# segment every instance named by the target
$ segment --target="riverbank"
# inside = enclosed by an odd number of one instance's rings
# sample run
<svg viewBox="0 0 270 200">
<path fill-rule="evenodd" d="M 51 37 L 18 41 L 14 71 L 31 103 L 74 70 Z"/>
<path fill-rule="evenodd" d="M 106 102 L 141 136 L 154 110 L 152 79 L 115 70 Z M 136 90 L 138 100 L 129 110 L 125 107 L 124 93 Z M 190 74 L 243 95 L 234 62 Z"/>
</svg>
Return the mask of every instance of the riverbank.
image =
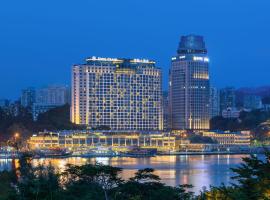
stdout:
<svg viewBox="0 0 270 200">
<path fill-rule="evenodd" d="M 87 155 L 89 156 L 83 155 L 72 155 L 74 154 L 66 155 L 55 155 L 45 156 L 47 155 L 39 156 L 34 156 L 32 157 L 36 159 L 43 158 L 70 158 L 74 157 L 83 158 L 88 158 L 105 157 L 103 158 L 121 157 L 126 158 L 131 157 L 142 158 L 146 157 L 163 156 L 175 156 L 180 155 L 184 156 L 191 155 L 240 155 L 259 154 L 263 154 L 263 152 L 237 152 L 223 151 L 219 151 L 217 152 L 169 152 L 159 153 L 155 155 L 143 156 L 138 156 L 118 155 Z M 0 159 L 18 159 L 20 156 L 20 154 L 0 154 Z"/>
<path fill-rule="evenodd" d="M 33 151 L 23 151 L 23 152 L 12 150 L 6 150 L 0 151 L 0 158 L 7 159 L 18 158 L 24 153 L 28 154 L 34 158 L 57 158 L 80 157 L 84 158 L 101 157 L 137 157 L 139 158 L 144 157 L 148 157 L 160 155 L 164 155 L 168 156 L 175 155 L 229 155 L 255 154 L 264 154 L 267 149 L 270 150 L 269 145 L 264 147 L 248 147 L 236 148 L 218 149 L 210 151 L 209 150 L 191 151 L 187 150 L 183 151 L 159 151 L 155 150 L 147 149 L 130 150 L 126 152 L 123 152 L 102 147 L 102 149 L 98 148 L 86 151 L 71 150 L 63 148 L 64 149 L 55 148 L 57 149 L 44 149 Z"/>
<path fill-rule="evenodd" d="M 157 155 L 169 155 L 167 156 L 172 155 L 235 155 L 250 154 L 250 152 L 238 152 L 222 151 L 219 151 L 215 152 L 177 152 L 161 153 Z"/>
</svg>

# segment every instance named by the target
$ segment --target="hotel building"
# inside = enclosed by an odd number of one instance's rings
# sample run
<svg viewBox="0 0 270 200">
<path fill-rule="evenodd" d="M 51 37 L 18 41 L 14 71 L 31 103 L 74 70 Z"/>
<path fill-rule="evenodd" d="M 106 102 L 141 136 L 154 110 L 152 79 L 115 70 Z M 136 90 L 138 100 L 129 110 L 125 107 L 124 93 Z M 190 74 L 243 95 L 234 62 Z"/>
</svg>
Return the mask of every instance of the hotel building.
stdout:
<svg viewBox="0 0 270 200">
<path fill-rule="evenodd" d="M 76 124 L 87 125 L 92 128 L 107 127 L 112 130 L 163 130 L 162 99 L 162 76 L 161 69 L 157 68 L 154 61 L 143 59 L 130 59 L 108 58 L 92 57 L 87 59 L 85 64 L 72 66 L 72 91 L 71 114 L 71 121 Z"/>
<path fill-rule="evenodd" d="M 169 83 L 171 119 L 171 126 L 173 130 L 187 129 L 196 130 L 209 129 L 210 111 L 210 105 L 209 107 L 210 99 L 209 76 L 209 65 L 208 67 L 209 60 L 207 56 L 207 50 L 202 36 L 189 35 L 187 36 L 182 36 L 178 47 L 177 56 L 173 57 L 169 75 L 170 79 Z"/>
</svg>

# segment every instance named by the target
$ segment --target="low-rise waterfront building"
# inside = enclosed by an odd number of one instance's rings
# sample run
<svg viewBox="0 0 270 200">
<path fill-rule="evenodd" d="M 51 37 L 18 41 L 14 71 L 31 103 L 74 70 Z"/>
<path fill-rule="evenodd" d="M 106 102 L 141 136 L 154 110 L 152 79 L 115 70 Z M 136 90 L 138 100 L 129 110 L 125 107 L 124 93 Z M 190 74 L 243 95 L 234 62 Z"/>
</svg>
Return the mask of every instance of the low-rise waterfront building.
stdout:
<svg viewBox="0 0 270 200">
<path fill-rule="evenodd" d="M 201 132 L 200 134 L 205 137 L 209 137 L 218 142 L 213 144 L 199 143 L 193 143 L 181 144 L 179 148 L 180 153 L 181 152 L 194 153 L 198 153 L 202 154 L 206 153 L 227 153 L 231 152 L 238 153 L 243 151 L 241 150 L 246 150 L 250 145 L 250 140 L 251 138 L 250 131 L 232 132 L 222 132 L 208 131 L 204 131 L 206 132 Z"/>
<path fill-rule="evenodd" d="M 76 149 L 84 147 L 93 148 L 99 146 L 103 146 L 107 147 L 118 148 L 136 146 L 143 148 L 155 148 L 159 151 L 178 151 L 181 144 L 186 144 L 189 142 L 187 140 L 183 140 L 179 137 L 175 136 L 171 136 L 169 133 L 151 132 L 151 134 L 145 132 L 121 131 L 63 131 L 61 132 L 42 132 L 37 135 L 33 135 L 28 141 L 29 148 L 33 150 L 35 149 L 50 148 L 63 148 Z"/>
<path fill-rule="evenodd" d="M 202 132 L 202 136 L 206 137 L 210 137 L 218 142 L 218 144 L 229 146 L 232 145 L 249 146 L 250 144 L 251 136 L 250 131 L 232 132 L 223 132 L 205 131 L 207 132 Z"/>
<path fill-rule="evenodd" d="M 219 132 L 209 131 L 201 132 L 200 134 L 205 137 L 210 137 L 218 142 L 215 144 L 196 144 L 190 143 L 185 133 L 177 134 L 166 132 L 147 132 L 125 131 L 93 131 L 85 130 L 83 131 L 71 131 L 49 132 L 41 132 L 37 135 L 33 135 L 28 141 L 28 145 L 30 150 L 58 148 L 65 148 L 79 153 L 81 150 L 90 149 L 98 147 L 104 147 L 111 148 L 115 151 L 123 151 L 123 148 L 127 150 L 132 147 L 138 147 L 143 148 L 156 149 L 160 152 L 208 152 L 227 151 L 234 148 L 249 147 L 251 136 L 249 131 L 233 132 Z"/>
</svg>

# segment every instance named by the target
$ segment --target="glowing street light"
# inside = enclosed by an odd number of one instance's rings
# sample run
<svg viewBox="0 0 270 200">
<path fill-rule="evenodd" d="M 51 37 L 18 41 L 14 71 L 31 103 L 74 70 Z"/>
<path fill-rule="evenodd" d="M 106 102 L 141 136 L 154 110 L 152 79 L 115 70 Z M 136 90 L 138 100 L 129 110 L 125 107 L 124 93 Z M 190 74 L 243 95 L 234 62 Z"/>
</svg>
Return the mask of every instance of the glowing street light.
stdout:
<svg viewBox="0 0 270 200">
<path fill-rule="evenodd" d="M 16 139 L 20 137 L 20 135 L 17 131 L 14 135 L 15 139 Z"/>
</svg>

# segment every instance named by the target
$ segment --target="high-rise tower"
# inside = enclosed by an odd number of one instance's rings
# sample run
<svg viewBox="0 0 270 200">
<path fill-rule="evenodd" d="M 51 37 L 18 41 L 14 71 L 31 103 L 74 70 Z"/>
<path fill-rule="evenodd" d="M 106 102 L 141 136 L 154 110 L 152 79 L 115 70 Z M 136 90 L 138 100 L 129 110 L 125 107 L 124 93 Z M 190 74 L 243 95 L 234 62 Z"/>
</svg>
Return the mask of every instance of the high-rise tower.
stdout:
<svg viewBox="0 0 270 200">
<path fill-rule="evenodd" d="M 173 130 L 186 129 L 198 130 L 205 129 L 209 129 L 210 109 L 209 102 L 210 98 L 209 77 L 209 60 L 207 56 L 207 51 L 203 37 L 195 35 L 188 35 L 183 37 L 182 35 L 177 52 L 177 56 L 173 57 L 170 72 L 169 90 L 171 119 L 171 127 Z"/>
</svg>

